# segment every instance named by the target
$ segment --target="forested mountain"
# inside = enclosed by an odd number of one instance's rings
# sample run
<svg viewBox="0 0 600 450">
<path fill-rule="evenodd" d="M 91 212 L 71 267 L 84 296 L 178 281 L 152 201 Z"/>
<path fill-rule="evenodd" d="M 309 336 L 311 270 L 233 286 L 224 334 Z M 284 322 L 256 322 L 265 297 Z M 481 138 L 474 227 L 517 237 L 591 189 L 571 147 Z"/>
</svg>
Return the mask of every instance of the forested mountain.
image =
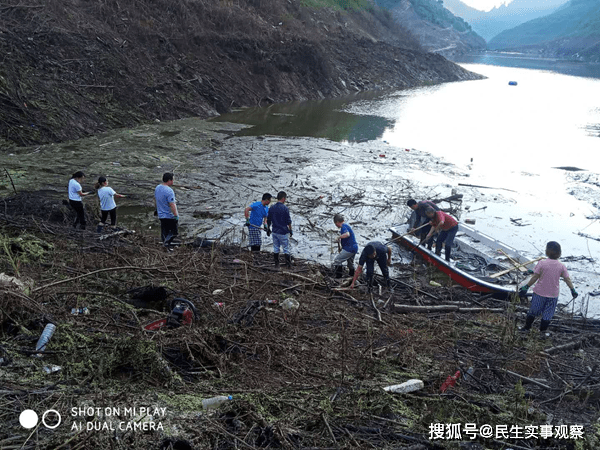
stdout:
<svg viewBox="0 0 600 450">
<path fill-rule="evenodd" d="M 214 116 L 236 106 L 252 106 L 285 101 L 329 97 L 367 90 L 404 87 L 425 83 L 472 79 L 478 77 L 438 55 L 425 52 L 411 34 L 386 11 L 367 0 L 241 0 L 233 2 L 184 0 L 105 0 L 101 1 L 57 0 L 27 0 L 2 3 L 0 12 L 0 149 L 17 145 L 21 146 L 74 139 L 118 127 L 129 127 L 141 123 L 195 116 L 202 117 Z"/>
<path fill-rule="evenodd" d="M 527 22 L 509 30 L 502 32 L 488 43 L 488 48 L 493 49 L 509 50 L 526 52 L 544 56 L 564 57 L 596 62 L 600 61 L 600 0 L 570 0 L 569 2 L 550 15 Z"/>
<path fill-rule="evenodd" d="M 460 0 L 443 0 L 444 6 L 455 15 L 462 18 L 469 23 L 474 31 L 485 39 L 489 40 L 501 32 L 519 25 L 526 22 L 552 13 L 559 7 L 569 0 L 514 0 L 507 5 L 502 5 L 489 11 L 480 11 L 467 5 Z"/>
<path fill-rule="evenodd" d="M 415 36 L 421 45 L 428 51 L 448 55 L 465 53 L 485 49 L 485 40 L 474 32 L 469 24 L 461 18 L 454 15 L 444 7 L 442 2 L 437 0 L 375 0 L 378 4 L 390 10 L 394 18 Z"/>
</svg>

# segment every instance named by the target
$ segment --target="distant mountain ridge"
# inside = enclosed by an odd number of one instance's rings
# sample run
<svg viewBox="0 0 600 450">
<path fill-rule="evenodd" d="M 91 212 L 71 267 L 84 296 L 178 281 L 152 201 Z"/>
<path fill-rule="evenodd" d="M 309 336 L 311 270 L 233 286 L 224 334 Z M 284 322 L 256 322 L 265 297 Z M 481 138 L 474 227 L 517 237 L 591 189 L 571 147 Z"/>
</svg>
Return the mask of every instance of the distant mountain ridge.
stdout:
<svg viewBox="0 0 600 450">
<path fill-rule="evenodd" d="M 447 56 L 483 50 L 487 47 L 484 39 L 472 30 L 471 26 L 461 18 L 456 16 L 443 6 L 442 2 L 435 0 L 375 0 L 378 5 L 390 10 L 395 20 L 414 35 L 425 50 Z"/>
<path fill-rule="evenodd" d="M 502 5 L 487 12 L 478 10 L 467 5 L 459 0 L 444 0 L 444 6 L 455 15 L 462 18 L 469 23 L 474 31 L 488 41 L 503 31 L 513 28 L 528 21 L 551 14 L 558 8 L 568 2 L 568 0 L 513 0 L 509 5 Z"/>
<path fill-rule="evenodd" d="M 507 50 L 531 53 L 542 56 L 562 57 L 586 61 L 600 62 L 600 0 L 570 0 L 568 3 L 550 15 L 527 22 L 509 30 L 504 31 L 488 42 L 488 48 L 495 50 Z"/>
</svg>

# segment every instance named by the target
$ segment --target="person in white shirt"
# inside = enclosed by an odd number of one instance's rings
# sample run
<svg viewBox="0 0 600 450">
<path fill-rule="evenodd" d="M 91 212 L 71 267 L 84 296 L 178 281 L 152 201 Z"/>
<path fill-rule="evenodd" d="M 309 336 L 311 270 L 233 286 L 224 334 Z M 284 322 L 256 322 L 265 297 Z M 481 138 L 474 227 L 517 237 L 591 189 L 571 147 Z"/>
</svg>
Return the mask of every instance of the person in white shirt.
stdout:
<svg viewBox="0 0 600 450">
<path fill-rule="evenodd" d="M 108 181 L 106 177 L 100 176 L 95 186 L 100 200 L 101 220 L 97 228 L 97 232 L 101 232 L 106 223 L 106 220 L 110 214 L 111 226 L 116 226 L 116 204 L 114 198 L 117 197 L 121 198 L 126 196 L 116 193 L 112 188 L 108 186 Z"/>
<path fill-rule="evenodd" d="M 89 195 L 89 192 L 83 192 L 81 184 L 85 178 L 84 174 L 81 170 L 72 175 L 68 185 L 68 189 L 69 203 L 76 212 L 77 216 L 72 227 L 77 228 L 78 223 L 83 231 L 86 227 L 86 223 L 83 203 L 82 198 L 84 196 Z"/>
</svg>

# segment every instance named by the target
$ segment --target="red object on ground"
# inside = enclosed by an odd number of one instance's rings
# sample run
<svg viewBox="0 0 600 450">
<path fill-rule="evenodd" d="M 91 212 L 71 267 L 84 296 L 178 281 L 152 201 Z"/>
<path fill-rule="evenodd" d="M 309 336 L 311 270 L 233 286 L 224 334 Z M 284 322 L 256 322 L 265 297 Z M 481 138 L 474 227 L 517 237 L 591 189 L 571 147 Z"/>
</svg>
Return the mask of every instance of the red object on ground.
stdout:
<svg viewBox="0 0 600 450">
<path fill-rule="evenodd" d="M 385 154 L 380 154 L 379 156 L 383 158 L 387 157 L 386 156 Z"/>
<path fill-rule="evenodd" d="M 442 385 L 440 389 L 440 390 L 443 394 L 448 388 L 455 386 L 457 381 L 460 377 L 461 372 L 457 371 L 453 376 L 449 376 L 446 380 Z"/>
</svg>

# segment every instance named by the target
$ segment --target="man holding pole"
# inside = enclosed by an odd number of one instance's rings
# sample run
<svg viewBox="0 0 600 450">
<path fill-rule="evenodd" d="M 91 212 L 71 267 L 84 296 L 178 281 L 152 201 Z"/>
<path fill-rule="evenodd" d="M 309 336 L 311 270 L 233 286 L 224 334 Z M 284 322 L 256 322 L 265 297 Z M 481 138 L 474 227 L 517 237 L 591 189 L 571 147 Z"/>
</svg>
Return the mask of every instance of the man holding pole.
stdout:
<svg viewBox="0 0 600 450">
<path fill-rule="evenodd" d="M 252 252 L 260 252 L 260 248 L 262 243 L 261 238 L 261 231 L 266 228 L 266 224 L 268 212 L 268 205 L 270 204 L 272 197 L 270 193 L 264 193 L 261 201 L 257 201 L 246 207 L 244 213 L 246 221 L 246 225 L 249 229 L 249 243 Z"/>
<path fill-rule="evenodd" d="M 415 218 L 414 224 L 409 231 L 413 232 L 420 228 L 420 232 L 415 235 L 420 237 L 420 244 L 426 243 L 428 249 L 431 250 L 433 245 L 433 238 L 427 239 L 427 243 L 426 238 L 432 226 L 428 223 L 429 219 L 426 214 L 426 209 L 431 207 L 435 211 L 439 211 L 439 207 L 432 201 L 426 200 L 418 202 L 412 198 L 407 201 L 407 206 L 413 210 Z M 421 228 L 425 223 L 427 225 Z"/>
</svg>

